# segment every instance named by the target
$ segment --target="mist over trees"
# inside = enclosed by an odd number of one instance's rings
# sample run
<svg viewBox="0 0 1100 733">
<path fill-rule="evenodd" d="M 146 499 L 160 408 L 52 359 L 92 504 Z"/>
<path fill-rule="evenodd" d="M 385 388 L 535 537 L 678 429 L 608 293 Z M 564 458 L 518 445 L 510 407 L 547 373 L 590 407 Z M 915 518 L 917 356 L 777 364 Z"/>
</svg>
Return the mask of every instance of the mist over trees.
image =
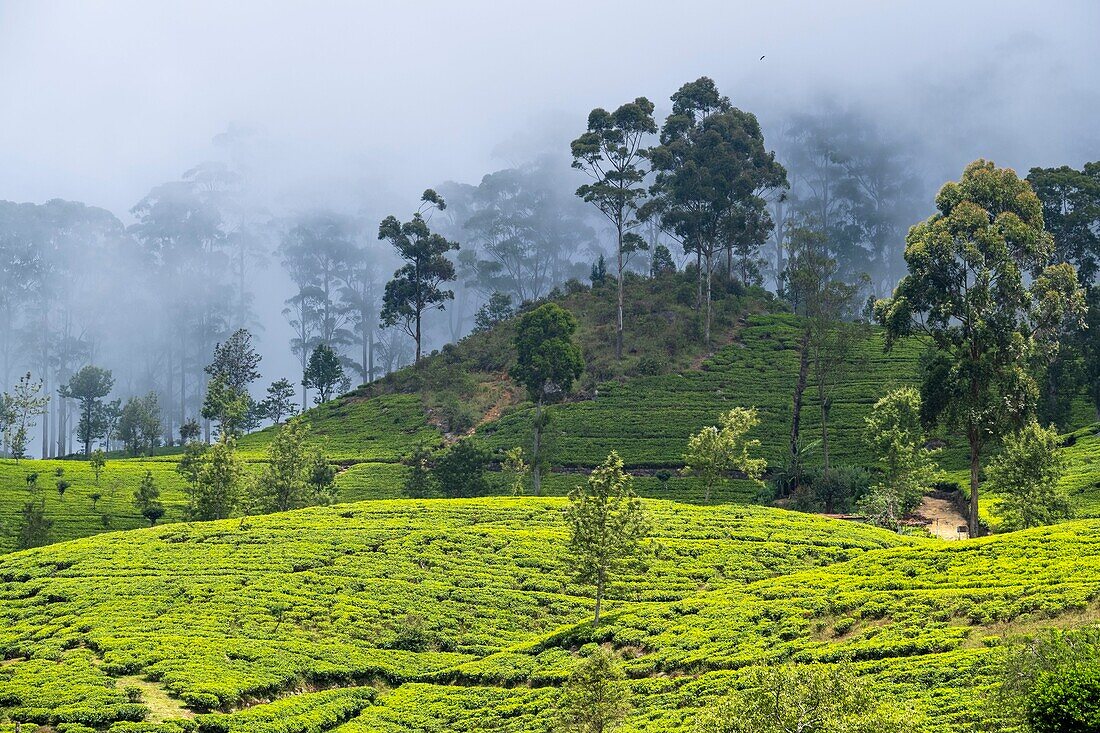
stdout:
<svg viewBox="0 0 1100 733">
<path fill-rule="evenodd" d="M 694 272 L 701 338 L 709 335 L 709 291 L 719 279 L 737 287 L 764 285 L 805 312 L 798 287 L 810 258 L 828 264 L 828 278 L 846 297 L 830 311 L 829 320 L 865 318 L 864 303 L 889 295 L 906 270 L 903 254 L 907 229 L 931 213 L 941 160 L 926 144 L 864 106 L 828 104 L 757 116 L 703 76 L 674 92 L 575 117 L 576 140 L 563 131 L 552 150 L 535 151 L 472 182 L 439 181 L 431 192 L 440 202 L 403 223 L 385 212 L 414 209 L 410 203 L 391 205 L 370 188 L 340 197 L 289 198 L 272 193 L 249 154 L 255 134 L 234 126 L 213 141 L 214 157 L 148 189 L 128 210 L 117 213 L 60 198 L 40 204 L 0 202 L 0 386 L 10 390 L 28 370 L 49 399 L 23 438 L 27 455 L 58 456 L 114 446 L 142 452 L 181 443 L 181 429 L 210 441 L 222 423 L 209 401 L 215 347 L 247 328 L 265 362 L 253 383 L 231 389 L 248 403 L 234 430 L 248 432 L 356 385 L 369 383 L 444 345 L 536 305 L 568 281 L 650 276 L 676 268 Z M 1097 321 L 1097 164 L 1076 162 L 1070 166 L 1033 169 L 1027 178 L 1038 193 L 1058 254 L 1074 264 L 1090 301 L 1089 324 Z M 1042 419 L 1060 421 L 1069 392 L 1100 374 L 1095 342 L 1069 330 L 1040 387 Z M 101 371 L 109 392 L 86 398 L 72 388 L 74 377 L 91 368 Z M 824 363 L 823 338 L 807 340 L 808 366 Z M 422 261 L 408 256 L 418 243 L 442 242 Z M 606 169 L 618 156 L 626 160 L 622 171 Z"/>
</svg>

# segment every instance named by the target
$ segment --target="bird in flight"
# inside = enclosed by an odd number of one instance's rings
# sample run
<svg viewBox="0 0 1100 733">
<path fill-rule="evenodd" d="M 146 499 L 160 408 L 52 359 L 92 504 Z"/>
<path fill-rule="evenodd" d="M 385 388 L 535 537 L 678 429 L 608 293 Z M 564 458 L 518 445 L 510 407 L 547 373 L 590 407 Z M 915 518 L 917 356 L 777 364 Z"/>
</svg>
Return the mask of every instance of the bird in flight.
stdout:
<svg viewBox="0 0 1100 733">
<path fill-rule="evenodd" d="M 763 60 L 765 57 L 765 55 L 762 55 L 760 58 L 760 60 Z"/>
</svg>

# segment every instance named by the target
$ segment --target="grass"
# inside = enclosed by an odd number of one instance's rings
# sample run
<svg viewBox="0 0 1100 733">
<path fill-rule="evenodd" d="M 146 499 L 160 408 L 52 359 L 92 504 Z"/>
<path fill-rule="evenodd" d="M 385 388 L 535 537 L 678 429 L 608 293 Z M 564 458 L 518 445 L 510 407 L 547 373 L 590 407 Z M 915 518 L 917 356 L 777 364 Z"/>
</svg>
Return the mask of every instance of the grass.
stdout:
<svg viewBox="0 0 1100 733">
<path fill-rule="evenodd" d="M 605 623 L 593 630 L 588 590 L 573 581 L 564 552 L 563 500 L 498 497 L 466 500 L 380 500 L 252 518 L 116 533 L 0 557 L 0 654 L 9 661 L 0 668 L 0 716 L 46 724 L 67 720 L 97 725 L 153 714 L 144 703 L 131 703 L 118 679 L 137 674 L 196 711 L 227 710 L 213 730 L 439 731 L 444 730 L 541 730 L 557 688 L 588 644 L 606 643 L 616 650 L 630 678 L 636 705 L 628 730 L 690 731 L 694 715 L 755 665 L 786 660 L 800 663 L 852 659 L 870 680 L 932 719 L 927 730 L 962 731 L 980 707 L 1000 639 L 1019 627 L 1074 623 L 1095 613 L 1100 596 L 1100 523 L 1087 521 L 959 543 L 905 538 L 862 525 L 763 507 L 697 506 L 648 500 L 655 530 L 648 553 L 611 583 Z"/>
</svg>

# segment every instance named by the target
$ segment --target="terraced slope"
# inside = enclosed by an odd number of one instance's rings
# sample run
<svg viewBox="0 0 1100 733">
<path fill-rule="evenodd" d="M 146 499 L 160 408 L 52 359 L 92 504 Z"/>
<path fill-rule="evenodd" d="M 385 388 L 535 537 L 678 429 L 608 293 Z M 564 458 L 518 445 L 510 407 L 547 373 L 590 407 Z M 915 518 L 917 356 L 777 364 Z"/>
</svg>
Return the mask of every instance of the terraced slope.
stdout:
<svg viewBox="0 0 1100 733">
<path fill-rule="evenodd" d="M 648 501 L 656 531 L 651 553 L 612 585 L 607 622 L 594 631 L 587 622 L 593 605 L 567 574 L 561 499 L 492 498 L 475 500 L 378 501 L 206 524 L 181 524 L 91 538 L 0 558 L 0 716 L 42 723 L 79 722 L 117 731 L 130 730 L 122 721 L 171 717 L 130 699 L 124 676 L 148 678 L 199 715 L 203 729 L 267 731 L 542 731 L 554 694 L 587 643 L 608 642 L 619 652 L 632 679 L 636 707 L 628 730 L 690 731 L 695 711 L 736 683 L 747 667 L 769 661 L 854 659 L 874 682 L 933 719 L 928 730 L 961 731 L 989 677 L 993 646 L 1001 634 L 1020 626 L 1074 622 L 1094 613 L 1100 593 L 1100 522 L 1087 522 L 961 543 L 906 539 L 865 526 L 757 507 L 699 507 Z M 206 709 L 234 710 L 244 705 L 247 711 L 209 716 Z M 170 732 L 169 722 L 139 729 Z"/>
<path fill-rule="evenodd" d="M 31 497 L 26 480 L 28 474 L 37 473 L 47 517 L 52 523 L 48 537 L 49 542 L 59 542 L 107 532 L 148 527 L 148 522 L 133 504 L 133 496 L 147 470 L 152 473 L 166 511 L 159 524 L 185 521 L 187 503 L 184 480 L 175 469 L 175 461 L 130 459 L 109 461 L 97 482 L 89 464 L 82 461 L 16 461 L 0 458 L 0 554 L 16 550 L 22 519 L 22 508 Z M 338 499 L 344 503 L 371 498 L 399 496 L 406 470 L 403 466 L 392 463 L 359 463 L 337 475 Z M 64 472 L 61 478 L 71 484 L 62 497 L 56 490 L 59 469 Z M 262 467 L 254 463 L 248 466 L 257 475 Z"/>
<path fill-rule="evenodd" d="M 736 332 L 736 341 L 702 362 L 699 369 L 602 385 L 594 399 L 554 406 L 551 429 L 557 436 L 553 447 L 555 460 L 565 465 L 596 465 L 614 448 L 629 466 L 680 466 L 687 437 L 704 425 L 715 424 L 719 413 L 736 406 L 759 408 L 763 422 L 758 432 L 764 456 L 777 466 L 788 453 L 793 391 L 799 368 L 798 348 L 800 335 L 795 317 L 787 315 L 753 315 Z M 881 332 L 869 327 L 864 330 L 844 370 L 845 380 L 833 396 L 830 412 L 831 454 L 837 463 L 864 464 L 869 462 L 861 443 L 863 420 L 871 404 L 892 387 L 917 382 L 919 348 L 915 342 L 900 345 L 888 354 L 884 353 Z M 493 447 L 525 446 L 529 439 L 533 410 L 524 408 L 478 430 Z M 819 404 L 811 381 L 801 413 L 806 437 L 818 435 Z"/>
</svg>

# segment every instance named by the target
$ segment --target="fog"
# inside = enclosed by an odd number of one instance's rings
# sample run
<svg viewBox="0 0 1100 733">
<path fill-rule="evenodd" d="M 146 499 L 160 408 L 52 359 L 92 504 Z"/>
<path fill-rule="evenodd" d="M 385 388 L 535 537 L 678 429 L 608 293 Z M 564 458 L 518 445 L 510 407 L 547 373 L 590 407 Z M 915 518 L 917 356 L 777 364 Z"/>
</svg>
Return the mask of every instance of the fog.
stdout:
<svg viewBox="0 0 1100 733">
<path fill-rule="evenodd" d="M 0 2 L 0 200 L 37 203 L 60 198 L 109 210 L 127 227 L 140 223 L 132 209 L 151 191 L 204 163 L 221 163 L 238 177 L 231 185 L 238 222 L 266 222 L 239 280 L 251 301 L 247 318 L 228 316 L 223 330 L 248 325 L 258 336 L 264 380 L 301 377 L 299 362 L 288 345 L 294 331 L 281 311 L 297 290 L 274 250 L 299 218 L 324 209 L 353 218 L 347 236 L 372 247 L 374 266 L 388 275 L 396 265 L 374 235 L 383 216 L 411 217 L 425 188 L 479 183 L 486 173 L 532 165 L 540 185 L 565 195 L 557 206 L 593 229 L 592 239 L 569 244 L 579 273 L 610 241 L 602 220 L 566 201 L 580 179 L 569 167 L 569 142 L 583 131 L 589 110 L 648 96 L 657 106 L 658 125 L 670 109 L 669 96 L 686 81 L 710 75 L 735 106 L 757 114 L 767 143 L 784 163 L 784 129 L 798 113 L 861 121 L 902 152 L 915 189 L 899 218 L 915 220 L 929 212 L 937 185 L 959 175 L 965 163 L 983 156 L 1024 173 L 1032 166 L 1074 165 L 1100 158 L 1098 4 L 1088 0 L 1051 5 L 1032 2 L 636 2 L 489 3 L 237 2 Z M 116 370 L 117 395 L 167 388 L 148 375 L 121 375 L 119 366 L 170 326 L 151 316 L 131 323 L 127 340 L 104 341 L 89 351 Z M 87 274 L 93 290 L 109 298 L 150 265 L 135 257 Z M 25 368 L 35 368 L 24 338 L 14 349 L 4 388 Z M 432 347 L 469 329 L 440 315 Z M 465 230 L 457 226 L 446 233 L 462 243 Z"/>
</svg>

